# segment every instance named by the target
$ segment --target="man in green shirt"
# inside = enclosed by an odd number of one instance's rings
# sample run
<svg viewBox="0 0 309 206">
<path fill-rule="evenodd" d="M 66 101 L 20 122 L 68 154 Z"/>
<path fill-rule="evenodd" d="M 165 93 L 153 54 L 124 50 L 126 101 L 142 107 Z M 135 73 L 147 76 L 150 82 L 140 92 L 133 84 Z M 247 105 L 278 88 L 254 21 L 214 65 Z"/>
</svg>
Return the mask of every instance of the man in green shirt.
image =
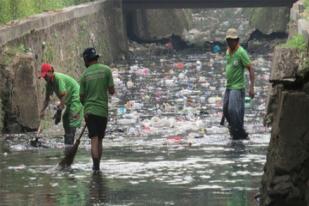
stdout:
<svg viewBox="0 0 309 206">
<path fill-rule="evenodd" d="M 84 107 L 85 119 L 91 141 L 91 152 L 93 163 L 93 168 L 92 168 L 94 172 L 100 171 L 100 162 L 102 155 L 102 140 L 105 136 L 105 132 L 108 119 L 108 93 L 112 96 L 115 92 L 111 69 L 105 65 L 97 63 L 99 56 L 94 48 L 86 48 L 83 53 L 83 57 L 85 65 L 87 68 L 81 77 L 80 82 L 80 99 Z"/>
<path fill-rule="evenodd" d="M 229 124 L 230 135 L 234 139 L 248 139 L 248 134 L 244 128 L 244 115 L 245 93 L 245 68 L 249 71 L 250 84 L 249 85 L 249 96 L 254 99 L 254 72 L 248 55 L 245 49 L 239 45 L 239 39 L 236 28 L 229 28 L 226 34 L 226 39 L 228 47 L 226 54 L 226 65 L 225 69 L 227 82 L 226 83 L 226 89 L 223 102 L 223 113 Z"/>
<path fill-rule="evenodd" d="M 74 145 L 74 139 L 77 126 L 80 127 L 83 115 L 83 109 L 79 97 L 79 86 L 78 82 L 71 77 L 62 73 L 54 72 L 54 68 L 49 64 L 45 63 L 41 65 L 41 77 L 45 79 L 46 83 L 46 89 L 45 98 L 42 109 L 40 113 L 40 117 L 43 118 L 46 109 L 50 101 L 50 97 L 54 92 L 61 102 L 57 105 L 58 115 L 60 112 L 60 118 L 58 117 L 60 122 L 61 116 L 61 112 L 65 107 L 65 111 L 62 117 L 63 125 L 65 133 L 64 138 L 64 142 L 67 147 L 65 148 L 69 149 L 70 145 Z"/>
</svg>

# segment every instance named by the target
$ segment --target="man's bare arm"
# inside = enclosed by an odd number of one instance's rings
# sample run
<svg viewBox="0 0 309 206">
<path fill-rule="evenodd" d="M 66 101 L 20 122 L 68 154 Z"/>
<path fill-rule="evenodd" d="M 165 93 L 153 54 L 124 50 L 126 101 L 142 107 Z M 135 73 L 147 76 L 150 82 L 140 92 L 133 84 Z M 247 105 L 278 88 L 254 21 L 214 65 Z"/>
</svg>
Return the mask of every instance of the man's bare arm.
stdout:
<svg viewBox="0 0 309 206">
<path fill-rule="evenodd" d="M 254 70 L 251 64 L 247 66 L 247 68 L 249 72 L 249 77 L 250 81 L 249 88 L 249 96 L 252 98 L 254 98 L 255 95 L 254 88 L 255 77 Z"/>
</svg>

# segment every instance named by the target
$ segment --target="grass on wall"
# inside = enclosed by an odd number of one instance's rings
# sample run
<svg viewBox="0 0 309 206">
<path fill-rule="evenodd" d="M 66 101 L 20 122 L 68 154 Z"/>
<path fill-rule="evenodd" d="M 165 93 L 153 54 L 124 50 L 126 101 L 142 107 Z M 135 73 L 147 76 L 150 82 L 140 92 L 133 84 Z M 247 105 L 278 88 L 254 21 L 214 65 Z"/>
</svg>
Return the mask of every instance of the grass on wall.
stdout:
<svg viewBox="0 0 309 206">
<path fill-rule="evenodd" d="M 296 35 L 295 35 L 288 40 L 285 44 L 281 45 L 282 47 L 287 48 L 296 48 L 302 50 L 300 51 L 305 51 L 307 47 L 307 45 L 305 39 L 303 35 L 298 34 Z"/>
<path fill-rule="evenodd" d="M 309 0 L 304 0 L 304 4 L 306 9 L 309 9 Z"/>
<path fill-rule="evenodd" d="M 10 22 L 10 21 L 19 19 L 46 11 L 51 10 L 63 8 L 68 6 L 75 5 L 91 1 L 94 1 L 92 0 L 0 0 L 0 25 L 3 24 Z"/>
</svg>

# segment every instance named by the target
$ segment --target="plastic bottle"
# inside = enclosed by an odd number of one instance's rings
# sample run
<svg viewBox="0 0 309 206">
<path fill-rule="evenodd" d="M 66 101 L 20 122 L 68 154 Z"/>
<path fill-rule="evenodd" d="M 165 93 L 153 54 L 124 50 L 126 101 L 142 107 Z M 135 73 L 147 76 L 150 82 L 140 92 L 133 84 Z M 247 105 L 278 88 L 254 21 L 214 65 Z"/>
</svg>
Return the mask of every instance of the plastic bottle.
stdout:
<svg viewBox="0 0 309 206">
<path fill-rule="evenodd" d="M 251 108 L 252 104 L 252 100 L 251 97 L 246 96 L 245 99 L 245 108 Z"/>
</svg>

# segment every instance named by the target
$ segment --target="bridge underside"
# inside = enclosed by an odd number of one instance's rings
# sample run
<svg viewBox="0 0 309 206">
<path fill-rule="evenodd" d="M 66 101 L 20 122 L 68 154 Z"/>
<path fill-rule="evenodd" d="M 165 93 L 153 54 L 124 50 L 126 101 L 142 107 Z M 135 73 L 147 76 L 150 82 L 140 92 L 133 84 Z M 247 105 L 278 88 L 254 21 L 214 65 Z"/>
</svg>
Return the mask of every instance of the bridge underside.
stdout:
<svg viewBox="0 0 309 206">
<path fill-rule="evenodd" d="M 162 9 L 167 8 L 165 9 L 178 8 L 220 8 L 255 7 L 290 7 L 298 0 L 123 0 L 123 5 L 125 9 Z"/>
</svg>

